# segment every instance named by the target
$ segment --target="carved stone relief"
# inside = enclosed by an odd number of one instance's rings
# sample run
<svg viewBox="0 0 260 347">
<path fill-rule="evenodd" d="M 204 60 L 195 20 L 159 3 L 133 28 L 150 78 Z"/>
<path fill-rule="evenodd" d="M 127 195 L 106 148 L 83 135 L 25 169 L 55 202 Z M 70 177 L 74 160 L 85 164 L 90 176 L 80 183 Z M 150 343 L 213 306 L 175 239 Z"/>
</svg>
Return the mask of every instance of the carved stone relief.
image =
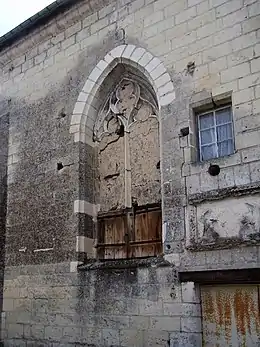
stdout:
<svg viewBox="0 0 260 347">
<path fill-rule="evenodd" d="M 259 238 L 260 234 L 260 197 L 256 195 L 254 196 L 224 199 L 212 202 L 208 202 L 198 205 L 196 209 L 197 211 L 196 216 L 198 223 L 197 235 L 199 240 L 206 243 L 212 243 L 216 242 L 221 238 L 238 238 L 245 240 L 255 238 Z"/>
<path fill-rule="evenodd" d="M 159 153 L 159 136 L 158 121 L 156 118 L 146 117 L 149 113 L 145 107 L 138 112 L 139 120 L 132 124 L 129 139 L 129 143 L 131 159 L 131 177 L 132 185 L 131 190 L 132 196 L 132 200 L 137 201 L 139 205 L 144 205 L 152 202 L 156 202 L 160 201 L 160 171 L 158 168 L 158 164 L 160 160 Z M 144 120 L 140 119 L 143 115 Z"/>
<path fill-rule="evenodd" d="M 101 210 L 105 211 L 127 207 L 131 207 L 133 203 L 141 205 L 160 201 L 160 171 L 158 167 L 160 149 L 159 146 L 159 124 L 157 116 L 157 107 L 152 97 L 144 87 L 130 78 L 124 77 L 105 102 L 104 106 L 100 111 L 94 129 L 94 139 L 98 144 L 99 173 L 100 181 L 100 200 Z"/>
</svg>

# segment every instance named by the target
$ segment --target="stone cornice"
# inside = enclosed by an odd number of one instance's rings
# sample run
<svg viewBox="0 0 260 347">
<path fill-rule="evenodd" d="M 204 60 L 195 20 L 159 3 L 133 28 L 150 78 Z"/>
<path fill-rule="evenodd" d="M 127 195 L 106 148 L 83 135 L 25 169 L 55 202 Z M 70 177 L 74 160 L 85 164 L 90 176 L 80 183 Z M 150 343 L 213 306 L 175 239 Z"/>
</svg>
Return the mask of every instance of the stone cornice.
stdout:
<svg viewBox="0 0 260 347">
<path fill-rule="evenodd" d="M 257 183 L 251 184 L 238 186 L 234 186 L 222 189 L 213 190 L 206 192 L 199 193 L 193 194 L 188 196 L 188 201 L 190 205 L 197 205 L 202 203 L 206 201 L 211 201 L 218 200 L 230 197 L 237 197 L 245 195 L 249 195 L 258 194 L 260 193 L 260 182 L 255 182 Z"/>
</svg>

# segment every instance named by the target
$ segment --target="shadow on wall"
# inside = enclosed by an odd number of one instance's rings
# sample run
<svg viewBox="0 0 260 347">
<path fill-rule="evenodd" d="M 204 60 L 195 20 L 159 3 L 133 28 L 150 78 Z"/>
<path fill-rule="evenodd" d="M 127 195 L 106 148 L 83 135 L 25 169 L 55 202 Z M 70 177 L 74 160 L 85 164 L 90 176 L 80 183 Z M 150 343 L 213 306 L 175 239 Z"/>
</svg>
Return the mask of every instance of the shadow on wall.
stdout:
<svg viewBox="0 0 260 347">
<path fill-rule="evenodd" d="M 0 312 L 2 312 L 3 298 L 4 269 L 5 265 L 5 244 L 6 222 L 7 197 L 7 169 L 8 149 L 9 127 L 9 114 L 4 114 L 0 119 Z M 0 325 L 2 318 L 2 314 L 0 317 Z"/>
</svg>

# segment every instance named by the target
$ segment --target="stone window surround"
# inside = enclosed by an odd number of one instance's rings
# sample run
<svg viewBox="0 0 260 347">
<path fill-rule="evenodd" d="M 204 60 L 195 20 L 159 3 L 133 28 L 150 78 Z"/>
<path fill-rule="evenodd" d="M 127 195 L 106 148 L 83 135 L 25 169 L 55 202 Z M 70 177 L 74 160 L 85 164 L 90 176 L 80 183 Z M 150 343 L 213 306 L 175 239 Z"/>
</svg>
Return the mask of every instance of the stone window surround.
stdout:
<svg viewBox="0 0 260 347">
<path fill-rule="evenodd" d="M 200 157 L 200 161 L 211 160 L 221 157 L 227 156 L 233 154 L 234 150 L 234 135 L 233 122 L 232 105 L 228 104 L 229 105 L 224 105 L 221 107 L 215 107 L 205 112 L 200 113 L 196 114 L 197 127 L 198 127 L 197 131 L 197 135 L 199 140 L 199 146 L 198 146 Z M 215 135 L 214 143 L 213 141 L 210 145 L 214 144 L 214 146 L 217 152 L 217 155 L 212 157 L 208 159 L 203 159 L 202 156 L 202 147 L 206 144 L 204 143 L 203 145 L 202 140 L 201 133 L 205 129 L 201 129 L 199 125 L 199 122 L 201 118 L 201 117 L 211 114 L 210 117 L 214 119 L 214 124 L 210 126 L 211 127 L 206 130 L 213 130 Z M 219 142 L 217 136 L 217 128 L 218 126 L 222 126 L 225 125 L 229 125 L 231 128 L 231 137 L 227 140 L 232 140 L 232 149 L 229 154 L 221 155 L 220 156 L 218 152 L 219 150 Z M 228 109 L 229 111 L 230 117 L 228 121 L 227 120 L 225 124 L 222 124 L 222 123 L 218 125 L 216 124 L 218 116 L 215 114 L 219 111 L 223 110 L 227 110 Z M 225 140 L 221 140 L 223 141 L 227 141 L 226 137 Z M 206 145 L 209 146 L 208 142 Z"/>
<path fill-rule="evenodd" d="M 229 105 L 231 106 L 233 118 L 233 125 L 234 123 L 234 112 L 232 102 L 232 91 L 213 96 L 212 93 L 208 98 L 204 98 L 198 101 L 190 103 L 189 115 L 190 113 L 189 122 L 189 134 L 187 137 L 187 147 L 185 150 L 185 156 L 184 160 L 185 164 L 191 165 L 194 168 L 207 165 L 212 162 L 217 162 L 223 160 L 223 158 L 228 161 L 236 152 L 235 148 L 234 152 L 230 155 L 223 157 L 212 158 L 208 160 L 200 161 L 199 158 L 198 130 L 197 127 L 197 117 L 199 113 L 203 113 L 211 110 L 212 109 Z M 234 141 L 234 148 L 235 146 L 235 133 L 233 133 Z"/>
<path fill-rule="evenodd" d="M 95 68 L 91 72 L 81 92 L 75 105 L 71 120 L 70 129 L 70 133 L 73 134 L 75 143 L 82 142 L 94 147 L 96 147 L 92 139 L 93 127 L 93 117 L 95 120 L 96 109 L 93 108 L 92 103 L 99 88 L 110 72 L 120 63 L 132 66 L 140 71 L 144 75 L 155 91 L 160 112 L 161 108 L 170 104 L 174 101 L 175 97 L 174 87 L 170 76 L 164 66 L 164 63 L 143 48 L 129 44 L 125 44 L 116 47 L 109 52 L 103 59 L 99 61 Z M 83 200 L 75 200 L 73 210 L 74 214 L 82 213 L 87 214 L 92 217 L 93 221 L 96 221 L 100 207 Z M 76 250 L 77 254 L 82 253 L 87 253 L 91 255 L 92 259 L 96 257 L 95 244 L 96 240 L 81 236 L 76 235 Z M 71 272 L 77 271 L 77 266 L 83 263 L 79 261 L 73 261 L 71 264 Z"/>
<path fill-rule="evenodd" d="M 184 148 L 185 158 L 184 158 L 186 166 L 190 166 L 190 170 L 194 173 L 199 173 L 208 169 L 210 164 L 217 164 L 221 167 L 234 166 L 234 159 L 237 155 L 237 151 L 235 146 L 236 140 L 236 132 L 233 133 L 234 139 L 234 145 L 235 149 L 233 153 L 227 156 L 215 158 L 203 161 L 199 161 L 199 149 L 197 127 L 197 115 L 214 108 L 229 105 L 231 106 L 233 119 L 233 127 L 236 120 L 235 116 L 236 116 L 232 101 L 232 91 L 230 91 L 225 93 L 216 95 L 211 94 L 205 98 L 205 94 L 200 95 L 200 100 L 191 103 L 189 112 L 190 128 L 189 134 L 187 136 L 186 148 Z M 211 190 L 194 194 L 188 196 L 188 203 L 186 207 L 185 217 L 186 221 L 186 249 L 194 252 L 193 246 L 198 240 L 197 236 L 196 217 L 196 206 L 206 201 L 219 200 L 231 195 L 234 196 L 239 196 L 250 193 L 251 194 L 257 194 L 259 191 L 259 184 L 249 185 L 241 186 L 236 188 L 232 187 L 213 191 Z"/>
</svg>

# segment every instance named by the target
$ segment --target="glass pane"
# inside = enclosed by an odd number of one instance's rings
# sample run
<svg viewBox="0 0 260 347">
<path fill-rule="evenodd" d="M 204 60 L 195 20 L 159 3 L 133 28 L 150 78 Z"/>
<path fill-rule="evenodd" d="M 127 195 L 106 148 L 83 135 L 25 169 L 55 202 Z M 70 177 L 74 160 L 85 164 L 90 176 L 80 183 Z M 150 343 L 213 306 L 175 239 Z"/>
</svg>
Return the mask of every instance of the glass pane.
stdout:
<svg viewBox="0 0 260 347">
<path fill-rule="evenodd" d="M 213 113 L 209 113 L 201 116 L 199 116 L 199 120 L 200 130 L 202 129 L 209 128 L 213 126 L 214 126 L 214 120 Z"/>
<path fill-rule="evenodd" d="M 216 142 L 215 136 L 215 132 L 213 127 L 212 129 L 206 130 L 204 130 L 200 132 L 201 142 L 202 145 L 207 144 L 214 142 Z"/>
<path fill-rule="evenodd" d="M 225 141 L 218 144 L 218 149 L 220 158 L 222 156 L 226 156 L 232 154 L 234 151 L 234 147 L 233 140 L 227 140 L 229 141 Z"/>
<path fill-rule="evenodd" d="M 217 130 L 217 141 L 219 142 L 232 138 L 232 123 L 221 126 L 218 126 L 216 130 Z"/>
<path fill-rule="evenodd" d="M 231 108 L 229 107 L 230 108 L 221 109 L 223 110 L 216 111 L 216 123 L 217 125 L 229 122 L 231 122 L 232 118 L 231 120 Z"/>
<path fill-rule="evenodd" d="M 208 145 L 210 146 L 205 146 L 201 147 L 201 160 L 207 160 L 212 158 L 216 158 L 217 156 L 216 145 Z"/>
</svg>

